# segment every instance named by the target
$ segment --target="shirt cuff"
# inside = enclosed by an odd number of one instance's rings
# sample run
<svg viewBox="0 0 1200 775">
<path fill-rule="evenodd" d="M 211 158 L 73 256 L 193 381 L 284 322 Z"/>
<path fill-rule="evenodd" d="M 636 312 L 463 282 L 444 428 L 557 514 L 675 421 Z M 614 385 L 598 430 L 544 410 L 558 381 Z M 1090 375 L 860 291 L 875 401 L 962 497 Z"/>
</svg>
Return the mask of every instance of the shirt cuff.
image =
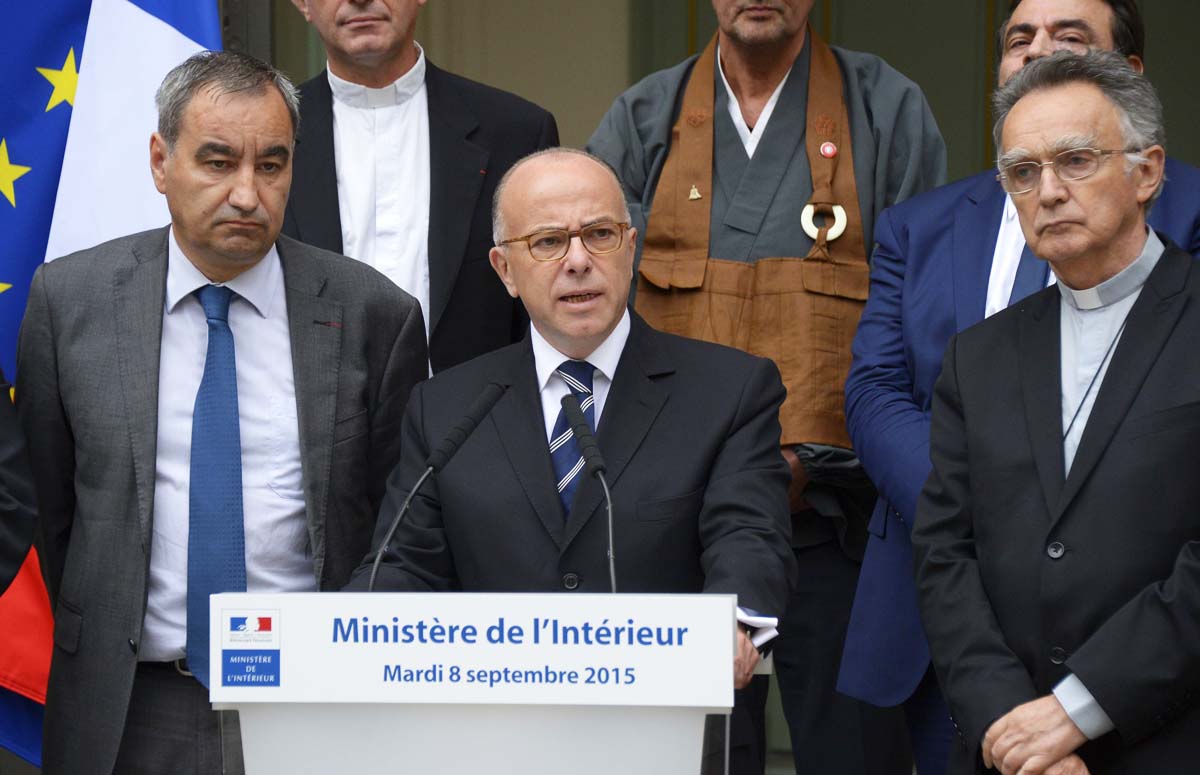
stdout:
<svg viewBox="0 0 1200 775">
<path fill-rule="evenodd" d="M 1053 693 L 1070 718 L 1089 740 L 1094 740 L 1113 730 L 1115 726 L 1112 721 L 1080 679 L 1074 674 L 1070 674 L 1054 687 Z"/>
<path fill-rule="evenodd" d="M 737 607 L 737 621 L 751 630 L 749 634 L 751 641 L 756 648 L 760 649 L 777 636 L 778 618 L 764 615 L 747 608 Z"/>
</svg>

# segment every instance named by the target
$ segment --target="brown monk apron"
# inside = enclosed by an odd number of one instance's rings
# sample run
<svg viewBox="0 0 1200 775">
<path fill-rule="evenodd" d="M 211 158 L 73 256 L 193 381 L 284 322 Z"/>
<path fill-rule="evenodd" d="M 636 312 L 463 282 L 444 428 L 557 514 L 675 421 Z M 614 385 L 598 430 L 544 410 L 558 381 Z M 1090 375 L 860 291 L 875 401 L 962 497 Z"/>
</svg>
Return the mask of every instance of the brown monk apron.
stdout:
<svg viewBox="0 0 1200 775">
<path fill-rule="evenodd" d="M 845 425 L 843 389 L 850 362 L 851 342 L 868 293 L 868 269 L 841 72 L 832 52 L 810 27 L 811 55 L 807 110 L 806 149 L 815 189 L 806 212 L 796 212 L 796 218 L 817 213 L 824 217 L 807 257 L 769 257 L 750 263 L 711 257 L 708 251 L 712 186 L 715 36 L 697 62 L 687 85 L 680 115 L 672 131 L 672 144 L 657 186 L 640 263 L 635 308 L 655 329 L 730 346 L 773 359 L 781 373 L 788 393 L 780 415 L 783 445 L 810 443 L 851 448 Z M 844 232 L 831 240 L 831 228 L 844 221 Z"/>
</svg>

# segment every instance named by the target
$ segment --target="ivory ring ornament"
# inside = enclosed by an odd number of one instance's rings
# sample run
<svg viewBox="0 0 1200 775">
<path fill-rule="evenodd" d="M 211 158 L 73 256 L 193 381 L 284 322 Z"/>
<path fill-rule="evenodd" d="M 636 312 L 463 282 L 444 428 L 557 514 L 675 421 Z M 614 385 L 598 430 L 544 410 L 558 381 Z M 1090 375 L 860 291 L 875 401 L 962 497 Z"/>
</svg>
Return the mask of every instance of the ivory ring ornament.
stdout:
<svg viewBox="0 0 1200 775">
<path fill-rule="evenodd" d="M 839 205 L 832 205 L 834 217 L 834 223 L 829 229 L 826 237 L 827 243 L 840 237 L 845 231 L 848 221 L 845 209 Z M 804 208 L 801 215 L 801 224 L 805 232 L 811 239 L 816 240 L 820 229 L 814 223 L 815 208 L 813 204 L 807 204 Z"/>
</svg>

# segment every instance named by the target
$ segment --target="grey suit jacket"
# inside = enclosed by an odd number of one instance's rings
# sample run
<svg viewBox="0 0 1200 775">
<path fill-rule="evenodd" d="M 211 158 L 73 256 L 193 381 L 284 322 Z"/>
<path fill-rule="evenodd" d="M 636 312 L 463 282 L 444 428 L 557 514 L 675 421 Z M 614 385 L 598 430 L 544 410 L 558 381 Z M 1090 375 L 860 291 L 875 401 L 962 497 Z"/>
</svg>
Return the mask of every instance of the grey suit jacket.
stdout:
<svg viewBox="0 0 1200 775">
<path fill-rule="evenodd" d="M 112 773 L 133 681 L 145 608 L 156 459 L 159 356 L 167 265 L 167 228 L 118 239 L 42 266 L 33 279 L 19 343 L 18 412 L 27 435 L 41 517 L 43 563 L 55 614 L 54 647 L 45 718 L 44 773 Z M 306 512 L 314 576 L 321 590 L 341 588 L 367 551 L 388 474 L 399 458 L 399 426 L 411 388 L 428 374 L 423 322 L 417 302 L 366 265 L 280 236 L 277 244 L 284 275 L 296 391 Z"/>
</svg>

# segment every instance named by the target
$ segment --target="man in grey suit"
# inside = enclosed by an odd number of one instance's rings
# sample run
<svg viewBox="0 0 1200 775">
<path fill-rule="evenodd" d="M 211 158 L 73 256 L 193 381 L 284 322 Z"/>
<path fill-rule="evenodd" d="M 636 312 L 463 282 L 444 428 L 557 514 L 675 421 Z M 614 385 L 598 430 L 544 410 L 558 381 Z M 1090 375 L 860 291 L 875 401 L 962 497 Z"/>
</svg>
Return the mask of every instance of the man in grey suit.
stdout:
<svg viewBox="0 0 1200 775">
<path fill-rule="evenodd" d="M 18 410 L 28 437 L 40 510 L 46 577 L 55 612 L 54 648 L 46 709 L 43 760 L 46 774 L 235 773 L 242 767 L 236 717 L 210 710 L 207 596 L 220 591 L 309 591 L 341 588 L 366 553 L 388 473 L 399 457 L 399 424 L 410 391 L 428 369 L 423 322 L 419 305 L 380 274 L 361 263 L 278 236 L 289 190 L 298 112 L 295 88 L 274 69 L 241 54 L 204 52 L 171 71 L 158 91 L 159 130 L 150 141 L 152 175 L 171 212 L 171 227 L 125 237 L 42 266 L 33 281 L 19 345 Z"/>
</svg>

